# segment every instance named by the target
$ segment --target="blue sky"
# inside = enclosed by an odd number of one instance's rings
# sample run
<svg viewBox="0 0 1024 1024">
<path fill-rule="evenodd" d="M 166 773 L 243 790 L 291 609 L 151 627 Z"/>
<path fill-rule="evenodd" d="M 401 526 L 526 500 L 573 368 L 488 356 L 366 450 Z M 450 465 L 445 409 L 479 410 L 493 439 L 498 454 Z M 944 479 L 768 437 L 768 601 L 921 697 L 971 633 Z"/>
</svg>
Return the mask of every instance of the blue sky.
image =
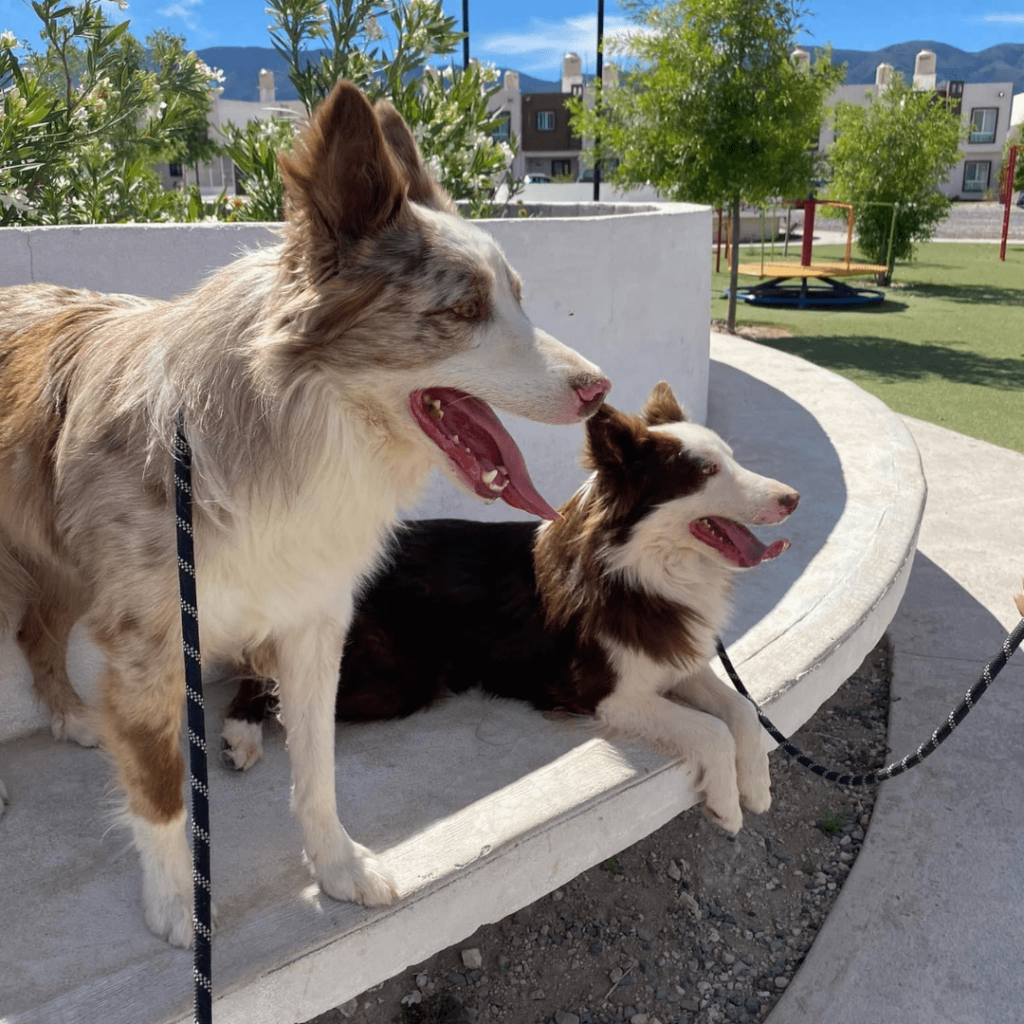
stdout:
<svg viewBox="0 0 1024 1024">
<path fill-rule="evenodd" d="M 808 0 L 809 15 L 800 42 L 846 48 L 873 50 L 890 44 L 916 40 L 935 40 L 973 52 L 1004 42 L 1024 43 L 1024 9 L 1020 0 L 978 0 L 977 4 L 954 0 L 865 0 L 852 4 L 847 0 Z M 477 58 L 549 79 L 559 77 L 561 54 L 570 49 L 580 54 L 586 71 L 594 70 L 596 47 L 596 0 L 518 0 L 514 3 L 491 0 L 470 0 L 471 54 Z M 131 0 L 124 15 L 130 18 L 134 34 L 142 39 L 155 28 L 164 27 L 184 36 L 192 48 L 227 45 L 269 45 L 264 0 Z M 19 39 L 38 36 L 37 20 L 27 0 L 0 0 L 0 29 L 12 30 Z M 627 25 L 613 0 L 606 0 L 606 32 Z M 444 9 L 461 20 L 462 0 L 444 0 Z M 117 16 L 117 4 L 110 3 L 111 13 Z"/>
</svg>

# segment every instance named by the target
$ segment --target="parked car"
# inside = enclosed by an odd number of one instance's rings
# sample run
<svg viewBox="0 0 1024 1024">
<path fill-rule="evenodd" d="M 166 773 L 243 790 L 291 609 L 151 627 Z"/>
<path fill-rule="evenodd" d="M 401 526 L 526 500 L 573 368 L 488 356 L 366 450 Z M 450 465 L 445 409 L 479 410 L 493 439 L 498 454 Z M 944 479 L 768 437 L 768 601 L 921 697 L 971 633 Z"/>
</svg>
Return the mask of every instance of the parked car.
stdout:
<svg viewBox="0 0 1024 1024">
<path fill-rule="evenodd" d="M 534 184 L 551 183 L 552 180 L 550 176 L 538 173 L 531 173 L 524 176 L 524 184 Z"/>
</svg>

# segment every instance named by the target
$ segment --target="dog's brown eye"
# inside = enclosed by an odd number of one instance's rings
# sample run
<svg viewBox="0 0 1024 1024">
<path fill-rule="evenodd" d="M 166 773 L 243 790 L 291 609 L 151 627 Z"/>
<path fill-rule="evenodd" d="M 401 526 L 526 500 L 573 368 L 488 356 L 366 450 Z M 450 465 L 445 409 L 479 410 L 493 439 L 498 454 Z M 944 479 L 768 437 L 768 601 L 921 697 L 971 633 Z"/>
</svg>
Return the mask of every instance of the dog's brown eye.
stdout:
<svg viewBox="0 0 1024 1024">
<path fill-rule="evenodd" d="M 701 469 L 702 474 L 709 477 L 716 475 L 719 471 L 719 467 L 717 463 L 708 461 L 704 463 Z"/>
<path fill-rule="evenodd" d="M 474 300 L 467 300 L 451 307 L 451 311 L 457 316 L 463 319 L 470 320 L 476 320 L 481 318 L 481 311 L 480 304 Z"/>
</svg>

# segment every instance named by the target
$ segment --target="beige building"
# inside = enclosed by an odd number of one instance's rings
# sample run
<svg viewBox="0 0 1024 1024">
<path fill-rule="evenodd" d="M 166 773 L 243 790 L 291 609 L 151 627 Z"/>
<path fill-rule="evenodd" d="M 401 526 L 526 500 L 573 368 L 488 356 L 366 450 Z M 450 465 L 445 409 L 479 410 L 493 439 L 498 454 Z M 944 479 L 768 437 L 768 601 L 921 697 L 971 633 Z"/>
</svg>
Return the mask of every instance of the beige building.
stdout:
<svg viewBox="0 0 1024 1024">
<path fill-rule="evenodd" d="M 223 128 L 230 123 L 240 127 L 252 121 L 278 119 L 306 119 L 305 105 L 299 100 L 277 100 L 274 72 L 262 69 L 259 78 L 259 101 L 226 100 L 219 96 L 214 98 L 208 118 L 208 130 L 219 142 L 224 140 Z M 199 163 L 198 176 L 201 193 L 205 196 L 216 196 L 225 190 L 230 196 L 237 193 L 236 169 L 230 157 L 223 155 L 210 162 Z M 161 174 L 165 189 L 177 188 L 195 182 L 198 168 L 175 164 L 159 163 L 155 169 Z"/>
<path fill-rule="evenodd" d="M 961 144 L 961 159 L 939 191 L 952 198 L 967 200 L 981 200 L 998 192 L 1003 145 L 1010 127 L 1013 106 L 1012 83 L 968 83 L 956 80 L 938 81 L 935 53 L 923 49 L 916 57 L 913 84 L 915 89 L 932 92 L 959 113 L 969 131 L 966 141 Z M 841 85 L 830 101 L 866 105 L 888 85 L 895 70 L 890 64 L 879 64 L 874 85 Z M 828 123 L 821 130 L 818 147 L 824 153 L 835 137 L 833 126 Z"/>
</svg>

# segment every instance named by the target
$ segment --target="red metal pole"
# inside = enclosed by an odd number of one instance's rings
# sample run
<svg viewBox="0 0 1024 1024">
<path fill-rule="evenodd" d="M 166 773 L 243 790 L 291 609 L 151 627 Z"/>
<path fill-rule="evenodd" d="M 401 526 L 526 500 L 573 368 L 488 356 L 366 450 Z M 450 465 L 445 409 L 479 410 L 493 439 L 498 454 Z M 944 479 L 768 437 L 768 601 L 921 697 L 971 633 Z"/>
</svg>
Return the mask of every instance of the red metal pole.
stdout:
<svg viewBox="0 0 1024 1024">
<path fill-rule="evenodd" d="M 1020 147 L 1011 145 L 1004 188 L 1005 192 L 1003 220 L 999 259 L 1005 262 L 1005 258 L 1012 199 L 1015 174 L 1015 168 L 1018 151 Z"/>
<path fill-rule="evenodd" d="M 720 273 L 720 267 L 722 243 L 722 234 L 723 212 L 723 208 L 718 208 L 718 225 L 717 236 L 716 259 L 716 266 L 715 271 Z"/>
<path fill-rule="evenodd" d="M 801 266 L 810 266 L 812 262 L 813 234 L 816 202 L 812 199 L 802 201 L 799 205 L 803 206 L 804 214 L 802 237 Z"/>
</svg>

